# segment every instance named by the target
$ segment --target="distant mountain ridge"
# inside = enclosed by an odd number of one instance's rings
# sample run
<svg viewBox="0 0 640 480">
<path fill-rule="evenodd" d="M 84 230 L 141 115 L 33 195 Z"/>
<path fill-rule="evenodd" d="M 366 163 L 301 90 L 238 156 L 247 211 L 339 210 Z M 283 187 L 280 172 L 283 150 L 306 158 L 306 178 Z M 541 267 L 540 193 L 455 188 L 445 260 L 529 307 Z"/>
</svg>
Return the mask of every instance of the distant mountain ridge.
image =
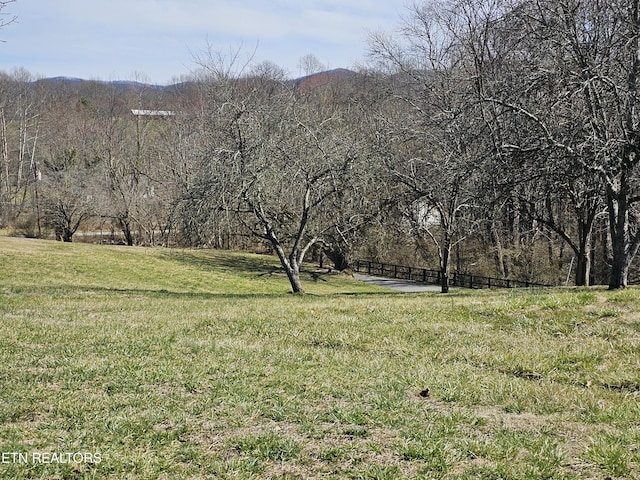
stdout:
<svg viewBox="0 0 640 480">
<path fill-rule="evenodd" d="M 357 73 L 351 70 L 342 68 L 338 68 L 325 71 L 318 72 L 295 79 L 293 81 L 296 86 L 301 87 L 299 86 L 315 85 L 319 83 L 325 83 L 329 81 L 350 79 L 357 75 Z"/>
<path fill-rule="evenodd" d="M 136 81 L 116 80 L 112 81 L 94 80 L 90 80 L 74 77 L 59 76 L 55 77 L 49 77 L 36 80 L 35 84 L 42 82 L 52 84 L 76 84 L 89 83 L 93 82 L 106 85 L 112 85 L 120 89 L 127 90 L 136 90 L 142 88 L 149 88 L 157 90 L 163 90 L 174 86 L 173 84 L 165 86 L 141 82 Z"/>
<path fill-rule="evenodd" d="M 143 89 L 151 89 L 159 91 L 171 90 L 186 83 L 190 83 L 190 80 L 183 81 L 168 85 L 160 85 L 136 81 L 118 80 L 109 81 L 99 80 L 89 80 L 75 77 L 57 76 L 38 79 L 33 83 L 62 84 L 76 84 L 89 83 L 93 82 L 105 85 L 111 85 L 120 90 L 127 91 L 137 91 Z M 351 70 L 343 68 L 338 68 L 311 74 L 290 80 L 297 87 L 310 87 L 333 81 L 340 80 L 350 79 L 358 74 Z"/>
</svg>

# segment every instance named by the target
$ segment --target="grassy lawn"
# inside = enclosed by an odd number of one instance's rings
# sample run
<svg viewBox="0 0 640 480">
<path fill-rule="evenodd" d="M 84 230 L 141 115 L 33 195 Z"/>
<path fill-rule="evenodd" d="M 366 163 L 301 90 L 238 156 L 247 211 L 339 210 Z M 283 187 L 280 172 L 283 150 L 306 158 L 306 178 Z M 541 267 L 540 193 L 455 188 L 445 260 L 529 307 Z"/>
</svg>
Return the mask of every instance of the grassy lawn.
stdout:
<svg viewBox="0 0 640 480">
<path fill-rule="evenodd" d="M 395 294 L 342 277 L 310 272 L 303 281 L 310 295 L 294 297 L 274 258 L 229 252 L 112 247 L 0 237 L 0 479 L 82 479 L 322 478 L 567 479 L 640 478 L 640 291 L 634 288 L 612 293 L 602 289 L 455 291 L 451 294 Z"/>
</svg>

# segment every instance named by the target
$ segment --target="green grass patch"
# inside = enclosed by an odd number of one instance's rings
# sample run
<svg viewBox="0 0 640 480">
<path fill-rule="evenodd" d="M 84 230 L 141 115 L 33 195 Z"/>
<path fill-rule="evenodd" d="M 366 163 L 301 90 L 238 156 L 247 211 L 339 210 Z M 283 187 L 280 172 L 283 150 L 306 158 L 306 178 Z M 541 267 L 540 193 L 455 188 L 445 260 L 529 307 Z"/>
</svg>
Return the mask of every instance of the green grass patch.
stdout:
<svg viewBox="0 0 640 480">
<path fill-rule="evenodd" d="M 180 479 L 205 478 L 358 478 L 527 479 L 632 478 L 640 476 L 640 302 L 640 291 L 609 292 L 603 288 L 483 291 L 455 291 L 451 294 L 398 294 L 308 267 L 303 280 L 309 296 L 290 295 L 288 281 L 274 258 L 233 252 L 109 247 L 0 237 L 0 386 L 0 478 L 35 478 Z"/>
</svg>

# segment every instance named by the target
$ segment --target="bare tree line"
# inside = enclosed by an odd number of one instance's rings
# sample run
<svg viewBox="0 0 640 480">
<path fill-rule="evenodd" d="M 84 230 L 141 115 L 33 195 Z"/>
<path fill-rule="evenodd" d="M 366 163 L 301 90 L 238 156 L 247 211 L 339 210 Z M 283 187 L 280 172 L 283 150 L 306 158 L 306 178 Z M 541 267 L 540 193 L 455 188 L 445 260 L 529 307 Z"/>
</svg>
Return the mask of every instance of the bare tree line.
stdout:
<svg viewBox="0 0 640 480">
<path fill-rule="evenodd" d="M 274 63 L 239 62 L 239 56 L 210 53 L 197 60 L 201 68 L 197 77 L 162 90 L 141 85 L 127 89 L 101 82 L 59 83 L 36 81 L 24 70 L 0 77 L 0 198 L 3 225 L 37 236 L 53 231 L 58 238 L 70 242 L 79 228 L 117 230 L 126 243 L 266 249 L 277 255 L 296 293 L 305 291 L 299 277 L 305 259 L 327 257 L 343 270 L 355 256 L 401 263 L 438 265 L 445 293 L 451 270 L 553 283 L 562 283 L 570 268 L 576 285 L 606 283 L 611 288 L 625 288 L 640 242 L 638 223 L 638 84 L 640 73 L 640 14 L 637 1 L 561 0 L 433 0 L 412 5 L 395 32 L 372 34 L 368 45 L 370 65 L 356 73 L 316 82 L 294 82 Z M 308 74 L 320 68 L 318 60 L 308 55 L 299 62 Z"/>
</svg>

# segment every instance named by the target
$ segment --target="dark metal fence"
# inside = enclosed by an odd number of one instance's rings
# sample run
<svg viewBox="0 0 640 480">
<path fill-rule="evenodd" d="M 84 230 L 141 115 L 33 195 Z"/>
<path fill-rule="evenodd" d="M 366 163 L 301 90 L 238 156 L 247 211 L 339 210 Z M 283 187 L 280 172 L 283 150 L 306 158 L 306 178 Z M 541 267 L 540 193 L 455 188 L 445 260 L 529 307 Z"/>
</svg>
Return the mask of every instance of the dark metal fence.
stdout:
<svg viewBox="0 0 640 480">
<path fill-rule="evenodd" d="M 375 276 L 380 276 L 407 280 L 421 283 L 441 285 L 441 272 L 438 270 L 431 270 L 426 268 L 405 266 L 370 261 L 356 260 L 354 263 L 354 270 L 357 272 Z M 525 281 L 481 276 L 470 274 L 463 274 L 454 272 L 450 274 L 449 285 L 453 287 L 458 287 L 479 289 L 484 288 L 518 288 L 541 287 L 551 287 L 549 285 Z"/>
</svg>

